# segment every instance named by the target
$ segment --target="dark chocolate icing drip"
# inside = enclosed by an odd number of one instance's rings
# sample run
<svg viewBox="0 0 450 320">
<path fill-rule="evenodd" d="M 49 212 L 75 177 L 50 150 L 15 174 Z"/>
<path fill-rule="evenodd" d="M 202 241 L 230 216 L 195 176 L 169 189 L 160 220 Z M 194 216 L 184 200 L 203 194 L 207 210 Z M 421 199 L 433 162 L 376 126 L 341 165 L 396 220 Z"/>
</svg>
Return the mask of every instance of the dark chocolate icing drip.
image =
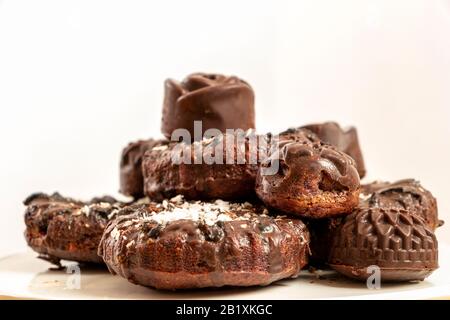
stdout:
<svg viewBox="0 0 450 320">
<path fill-rule="evenodd" d="M 163 210 L 160 204 L 152 203 L 133 207 L 134 214 L 121 215 L 109 225 L 103 237 L 99 252 L 112 270 L 132 281 L 149 285 L 154 281 L 144 276 L 151 271 L 158 271 L 175 273 L 180 272 L 200 273 L 206 277 L 208 286 L 219 286 L 227 284 L 230 273 L 254 272 L 267 275 L 263 285 L 280 278 L 282 274 L 289 272 L 289 276 L 296 276 L 305 263 L 309 234 L 301 220 L 282 218 L 275 218 L 265 215 L 265 208 L 261 206 L 250 206 L 246 204 L 234 208 L 229 219 L 206 224 L 206 221 L 181 218 L 173 221 L 159 222 L 152 220 L 152 216 Z M 284 253 L 293 251 L 297 253 L 291 256 Z M 151 233 L 155 228 L 159 228 L 157 233 Z M 290 249 L 283 249 L 286 245 Z"/>
</svg>

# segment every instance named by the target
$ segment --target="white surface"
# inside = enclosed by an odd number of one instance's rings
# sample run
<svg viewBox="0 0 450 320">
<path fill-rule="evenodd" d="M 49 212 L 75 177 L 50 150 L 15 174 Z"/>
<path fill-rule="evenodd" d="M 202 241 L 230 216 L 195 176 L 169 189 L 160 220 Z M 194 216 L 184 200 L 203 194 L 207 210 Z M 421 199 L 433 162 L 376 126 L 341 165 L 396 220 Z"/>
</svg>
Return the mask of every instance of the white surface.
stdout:
<svg viewBox="0 0 450 320">
<path fill-rule="evenodd" d="M 128 141 L 159 135 L 163 80 L 168 77 L 181 78 L 192 71 L 213 71 L 239 75 L 251 83 L 256 92 L 257 124 L 260 131 L 282 129 L 315 121 L 336 120 L 345 125 L 353 124 L 358 127 L 370 179 L 395 179 L 416 177 L 438 197 L 441 216 L 450 222 L 450 203 L 448 193 L 450 150 L 450 3 L 446 0 L 262 1 L 246 1 L 232 0 L 221 3 L 206 1 L 20 1 L 0 0 L 0 133 L 2 148 L 0 159 L 0 255 L 25 250 L 21 201 L 30 193 L 37 191 L 51 192 L 57 190 L 66 195 L 87 198 L 100 194 L 115 194 L 118 189 L 118 164 L 120 151 Z M 439 239 L 450 241 L 449 223 L 439 231 Z"/>
<path fill-rule="evenodd" d="M 423 282 L 396 284 L 381 284 L 381 290 L 369 290 L 364 283 L 348 280 L 338 276 L 333 271 L 318 271 L 317 275 L 304 270 L 298 278 L 278 282 L 266 287 L 212 289 L 169 292 L 165 291 L 159 291 L 131 284 L 122 278 L 110 275 L 106 269 L 81 267 L 81 276 L 80 289 L 70 289 L 74 283 L 73 276 L 64 270 L 52 271 L 48 269 L 51 264 L 36 259 L 36 254 L 32 253 L 13 255 L 0 260 L 0 296 L 23 298 L 50 299 L 248 299 L 252 300 L 275 299 L 424 299 L 450 297 L 450 274 L 447 272 L 450 266 L 450 245 L 440 246 L 440 268 Z M 318 274 L 322 275 L 322 279 L 316 278 Z"/>
</svg>

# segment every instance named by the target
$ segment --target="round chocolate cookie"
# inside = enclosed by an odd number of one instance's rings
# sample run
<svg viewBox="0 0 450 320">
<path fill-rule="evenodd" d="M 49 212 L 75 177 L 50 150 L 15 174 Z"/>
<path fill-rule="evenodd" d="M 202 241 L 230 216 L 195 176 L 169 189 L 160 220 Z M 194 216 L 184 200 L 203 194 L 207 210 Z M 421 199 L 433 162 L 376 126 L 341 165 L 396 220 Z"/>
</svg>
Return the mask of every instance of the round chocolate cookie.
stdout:
<svg viewBox="0 0 450 320">
<path fill-rule="evenodd" d="M 339 150 L 351 156 L 355 161 L 358 172 L 361 179 L 366 175 L 366 170 L 362 153 L 359 142 L 357 131 L 355 127 L 351 127 L 346 130 L 342 129 L 338 123 L 334 122 L 327 122 L 319 124 L 312 124 L 301 127 L 312 131 L 324 142 L 333 145 Z"/>
<path fill-rule="evenodd" d="M 143 162 L 144 187 L 146 195 L 151 199 L 159 201 L 181 194 L 188 199 L 216 199 L 233 200 L 254 197 L 255 179 L 259 164 L 259 146 L 261 141 L 267 138 L 266 136 L 259 136 L 250 130 L 242 134 L 237 133 L 220 135 L 210 139 L 206 139 L 192 144 L 178 143 L 172 143 L 166 146 L 156 147 L 146 153 Z"/>
<path fill-rule="evenodd" d="M 130 196 L 136 199 L 144 197 L 144 187 L 142 169 L 142 159 L 146 151 L 151 149 L 154 147 L 168 144 L 168 141 L 164 140 L 158 140 L 150 139 L 148 140 L 140 140 L 129 144 L 122 152 L 120 164 L 120 192 L 125 195 Z"/>
<path fill-rule="evenodd" d="M 99 252 L 112 273 L 117 274 L 136 284 L 168 290 L 210 287 L 267 285 L 277 280 L 297 276 L 302 268 L 307 263 L 309 234 L 304 224 L 299 220 L 268 216 L 265 208 L 252 205 L 248 203 L 231 203 L 220 200 L 213 202 L 186 202 L 180 195 L 168 201 L 164 200 L 161 204 L 136 205 L 125 208 L 119 217 L 109 224 L 100 243 Z"/>
<path fill-rule="evenodd" d="M 211 129 L 216 129 L 225 133 L 226 129 L 239 129 L 246 130 L 255 127 L 254 94 L 250 85 L 246 82 L 234 76 L 226 76 L 218 74 L 195 73 L 186 77 L 181 83 L 171 79 L 166 80 L 165 85 L 165 95 L 163 107 L 162 126 L 162 132 L 167 139 L 171 139 L 172 133 L 177 129 L 186 129 L 190 134 L 191 141 L 197 140 L 201 140 L 206 130 Z M 194 127 L 194 121 L 202 121 L 202 126 L 201 130 L 195 136 Z"/>
<path fill-rule="evenodd" d="M 354 160 L 349 156 L 322 142 L 313 142 L 309 139 L 294 141 L 280 137 L 280 147 L 262 162 L 256 181 L 256 192 L 260 199 L 267 205 L 281 211 L 303 217 L 316 218 L 329 218 L 349 214 L 358 204 L 359 199 L 360 183 Z M 276 168 L 278 165 L 278 170 L 270 173 L 264 173 L 265 168 Z"/>
<path fill-rule="evenodd" d="M 364 202 L 369 206 L 374 207 L 405 209 L 408 213 L 416 215 L 424 220 L 427 225 L 433 230 L 444 223 L 438 219 L 438 212 L 436 200 L 430 192 L 421 186 L 419 182 L 413 179 L 405 179 L 393 183 L 385 182 L 376 182 L 362 186 L 361 196 Z"/>
<path fill-rule="evenodd" d="M 37 193 L 28 197 L 24 202 L 27 207 L 25 214 L 25 220 L 26 228 L 25 235 L 28 245 L 42 257 L 58 265 L 61 259 L 83 262 L 103 263 L 102 259 L 97 254 L 98 245 L 104 230 L 108 222 L 125 204 L 121 203 L 110 197 L 97 198 L 87 203 L 63 197 L 57 193 L 50 195 Z"/>
<path fill-rule="evenodd" d="M 438 266 L 438 246 L 436 238 L 432 230 L 418 217 L 402 209 L 387 209 L 376 207 L 370 208 L 366 207 L 357 210 L 345 218 L 343 222 L 336 230 L 330 254 L 330 264 L 333 269 L 349 277 L 361 280 L 365 280 L 372 275 L 373 270 L 367 267 L 376 266 L 380 269 L 381 281 L 401 281 L 422 280 L 431 274 Z"/>
</svg>

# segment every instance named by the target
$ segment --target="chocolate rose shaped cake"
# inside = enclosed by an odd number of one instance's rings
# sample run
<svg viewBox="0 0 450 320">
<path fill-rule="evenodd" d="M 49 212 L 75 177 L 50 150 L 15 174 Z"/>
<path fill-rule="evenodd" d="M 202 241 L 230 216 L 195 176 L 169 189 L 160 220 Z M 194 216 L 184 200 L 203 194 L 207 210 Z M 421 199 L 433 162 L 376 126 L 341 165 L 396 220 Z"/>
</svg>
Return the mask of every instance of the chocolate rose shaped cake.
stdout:
<svg viewBox="0 0 450 320">
<path fill-rule="evenodd" d="M 227 129 L 241 129 L 246 130 L 255 127 L 254 97 L 254 93 L 250 85 L 244 81 L 234 76 L 227 76 L 216 74 L 195 73 L 188 76 L 181 82 L 170 79 L 166 80 L 165 85 L 165 95 L 163 107 L 162 124 L 162 132 L 169 140 L 174 130 L 179 129 L 187 129 L 191 136 L 191 141 L 200 140 L 206 130 L 214 128 L 223 132 Z M 202 121 L 202 130 L 194 136 L 194 121 Z"/>
</svg>

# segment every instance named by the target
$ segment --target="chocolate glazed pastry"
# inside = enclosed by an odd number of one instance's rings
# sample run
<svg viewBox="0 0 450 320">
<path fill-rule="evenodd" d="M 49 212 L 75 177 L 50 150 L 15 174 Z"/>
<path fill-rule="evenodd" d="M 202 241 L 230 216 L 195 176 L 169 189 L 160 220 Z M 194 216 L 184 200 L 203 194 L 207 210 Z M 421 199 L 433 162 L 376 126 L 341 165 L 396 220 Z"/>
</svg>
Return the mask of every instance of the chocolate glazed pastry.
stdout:
<svg viewBox="0 0 450 320">
<path fill-rule="evenodd" d="M 263 162 L 257 176 L 256 185 L 256 192 L 260 199 L 267 205 L 281 211 L 303 217 L 314 218 L 327 218 L 341 216 L 348 214 L 358 205 L 360 187 L 359 176 L 356 169 L 354 160 L 349 156 L 322 142 L 313 142 L 309 139 L 305 140 L 301 139 L 296 143 L 289 139 L 284 140 L 281 136 L 279 152 L 275 152 Z M 269 166 L 276 167 L 277 162 L 280 169 L 274 174 L 264 174 L 262 169 Z"/>
<path fill-rule="evenodd" d="M 58 265 L 60 259 L 82 262 L 103 263 L 102 259 L 97 254 L 97 248 L 104 230 L 108 222 L 124 204 L 118 202 L 113 198 L 109 197 L 97 198 L 87 203 L 63 197 L 57 193 L 50 195 L 37 193 L 28 197 L 24 202 L 27 207 L 25 214 L 25 220 L 26 228 L 25 235 L 28 245 L 35 251 L 39 253 L 40 257 Z"/>
<path fill-rule="evenodd" d="M 326 122 L 321 124 L 312 124 L 296 128 L 291 128 L 280 133 L 280 137 L 286 137 L 284 138 L 294 139 L 298 136 L 302 139 L 306 133 L 310 133 L 309 135 L 313 134 L 314 140 L 320 140 L 337 148 L 338 150 L 347 154 L 355 160 L 360 178 L 364 177 L 366 173 L 363 156 L 359 146 L 358 135 L 356 128 L 352 127 L 345 131 L 335 122 Z"/>
<path fill-rule="evenodd" d="M 218 199 L 231 200 L 254 197 L 255 181 L 261 149 L 258 145 L 263 145 L 261 141 L 270 140 L 270 136 L 260 136 L 255 134 L 253 130 L 249 130 L 244 134 L 226 134 L 191 144 L 173 143 L 167 146 L 156 147 L 146 153 L 143 162 L 145 193 L 150 199 L 160 201 L 180 194 L 189 199 L 201 200 L 206 199 Z"/>
<path fill-rule="evenodd" d="M 125 195 L 130 196 L 136 199 L 144 197 L 144 187 L 142 169 L 142 159 L 146 151 L 151 149 L 154 147 L 168 144 L 168 141 L 164 140 L 158 140 L 150 139 L 148 140 L 140 140 L 129 144 L 122 152 L 120 164 L 120 192 Z"/>
<path fill-rule="evenodd" d="M 358 172 L 361 178 L 365 177 L 366 171 L 364 161 L 358 138 L 356 127 L 351 127 L 344 131 L 336 122 L 326 122 L 321 124 L 312 124 L 297 128 L 290 129 L 292 135 L 296 131 L 301 131 L 303 128 L 311 131 L 317 135 L 319 139 L 328 144 L 335 146 L 338 150 L 347 154 L 355 160 Z M 279 134 L 282 135 L 286 133 L 286 132 Z"/>
<path fill-rule="evenodd" d="M 334 237 L 330 255 L 330 264 L 332 268 L 346 276 L 360 280 L 365 280 L 374 272 L 367 268 L 374 265 L 380 268 L 382 281 L 403 281 L 422 280 L 431 274 L 438 266 L 438 243 L 432 230 L 425 224 L 423 220 L 403 209 L 385 209 L 377 207 L 370 208 L 366 207 L 358 210 L 346 217 L 336 232 Z"/>
<path fill-rule="evenodd" d="M 362 196 L 367 204 L 372 207 L 376 206 L 384 208 L 391 208 L 402 209 L 423 219 L 428 226 L 433 230 L 442 225 L 444 222 L 438 219 L 438 212 L 436 200 L 430 192 L 421 186 L 419 182 L 413 179 L 405 179 L 393 183 L 385 182 L 376 182 L 362 186 Z"/>
<path fill-rule="evenodd" d="M 438 219 L 438 214 L 436 200 L 431 193 L 422 187 L 419 182 L 413 179 L 405 179 L 393 183 L 385 182 L 374 182 L 370 184 L 362 185 L 360 197 L 360 203 L 358 208 L 373 207 L 380 207 L 386 210 L 393 209 L 401 209 L 406 210 L 408 214 L 415 215 L 424 220 L 426 225 L 433 231 L 444 222 Z M 311 234 L 311 247 L 312 255 L 310 260 L 314 264 L 324 265 L 327 262 L 331 246 L 332 240 L 337 229 L 343 218 L 332 218 L 330 219 L 325 219 L 305 221 Z"/>
<path fill-rule="evenodd" d="M 307 262 L 309 235 L 305 226 L 300 220 L 268 216 L 266 209 L 246 203 L 241 204 L 224 202 L 220 200 L 213 202 L 185 202 L 180 195 L 168 201 L 158 204 L 138 205 L 125 208 L 120 216 L 109 224 L 100 243 L 99 252 L 112 273 L 120 275 L 135 284 L 168 290 L 210 287 L 267 285 L 278 280 L 297 276 L 302 268 Z"/>
<path fill-rule="evenodd" d="M 162 132 L 167 139 L 171 139 L 172 132 L 177 129 L 187 129 L 190 133 L 191 137 L 191 141 L 202 139 L 204 132 L 208 129 L 216 129 L 225 133 L 225 129 L 240 129 L 244 130 L 255 128 L 254 94 L 250 85 L 244 81 L 234 76 L 226 76 L 218 74 L 195 73 L 188 76 L 180 83 L 171 79 L 166 80 L 165 85 L 165 95 L 163 107 L 162 126 Z M 202 121 L 202 129 L 201 136 L 194 136 L 194 121 Z"/>
</svg>

